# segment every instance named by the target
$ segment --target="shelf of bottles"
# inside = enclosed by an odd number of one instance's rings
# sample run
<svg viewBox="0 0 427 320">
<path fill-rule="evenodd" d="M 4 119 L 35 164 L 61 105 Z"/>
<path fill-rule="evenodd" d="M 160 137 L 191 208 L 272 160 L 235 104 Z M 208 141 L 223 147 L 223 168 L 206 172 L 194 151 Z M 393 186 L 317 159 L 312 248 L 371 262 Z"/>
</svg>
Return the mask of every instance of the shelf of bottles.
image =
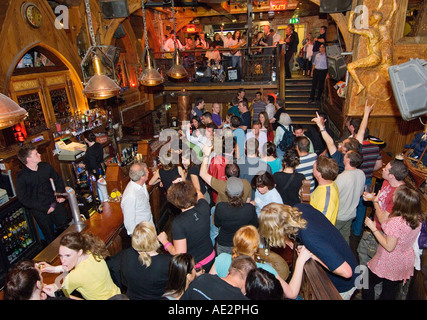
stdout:
<svg viewBox="0 0 427 320">
<path fill-rule="evenodd" d="M 74 115 L 67 117 L 66 121 L 61 123 L 57 122 L 56 124 L 57 128 L 57 133 L 53 136 L 59 136 L 65 134 L 71 134 L 74 136 L 78 136 L 84 133 L 85 131 L 94 129 L 101 126 L 107 122 L 107 116 L 105 111 L 100 108 L 96 108 L 94 109 L 90 109 L 83 112 L 77 111 Z"/>
<path fill-rule="evenodd" d="M 32 218 L 25 208 L 16 199 L 0 210 L 0 252 L 5 263 L 11 265 L 25 257 L 26 257 L 32 252 L 34 252 L 35 247 L 39 246 L 38 240 Z"/>
</svg>

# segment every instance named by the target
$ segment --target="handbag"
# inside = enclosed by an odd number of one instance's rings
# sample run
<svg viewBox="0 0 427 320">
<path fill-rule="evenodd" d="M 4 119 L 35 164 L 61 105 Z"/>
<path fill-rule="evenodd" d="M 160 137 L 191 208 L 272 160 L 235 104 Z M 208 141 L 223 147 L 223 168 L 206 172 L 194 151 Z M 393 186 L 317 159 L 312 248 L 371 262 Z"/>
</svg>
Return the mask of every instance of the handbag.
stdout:
<svg viewBox="0 0 427 320">
<path fill-rule="evenodd" d="M 423 220 L 420 233 L 418 240 L 418 245 L 420 249 L 427 249 L 427 225 L 425 220 Z"/>
</svg>

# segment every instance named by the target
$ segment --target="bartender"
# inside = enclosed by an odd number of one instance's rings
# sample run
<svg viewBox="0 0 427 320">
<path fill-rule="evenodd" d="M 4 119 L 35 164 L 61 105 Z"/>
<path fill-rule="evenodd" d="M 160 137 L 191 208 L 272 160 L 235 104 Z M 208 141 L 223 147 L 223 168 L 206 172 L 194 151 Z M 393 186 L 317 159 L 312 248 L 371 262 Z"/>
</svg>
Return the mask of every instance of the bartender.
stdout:
<svg viewBox="0 0 427 320">
<path fill-rule="evenodd" d="M 91 131 L 87 131 L 83 133 L 84 137 L 84 141 L 88 146 L 85 152 L 85 156 L 82 163 L 79 164 L 79 166 L 86 169 L 90 174 L 94 174 L 96 178 L 100 175 L 104 175 L 104 170 L 102 166 L 103 160 L 104 158 L 102 145 L 98 142 L 96 142 L 96 138 L 95 134 Z"/>
</svg>

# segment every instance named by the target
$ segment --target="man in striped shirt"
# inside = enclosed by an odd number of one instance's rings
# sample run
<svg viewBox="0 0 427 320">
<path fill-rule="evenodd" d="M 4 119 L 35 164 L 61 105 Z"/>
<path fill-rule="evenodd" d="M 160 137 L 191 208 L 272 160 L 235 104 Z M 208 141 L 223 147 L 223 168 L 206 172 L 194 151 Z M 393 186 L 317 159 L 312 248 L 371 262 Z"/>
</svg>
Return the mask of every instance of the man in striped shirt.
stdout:
<svg viewBox="0 0 427 320">
<path fill-rule="evenodd" d="M 315 180 L 313 177 L 313 166 L 316 161 L 317 157 L 317 153 L 309 153 L 310 147 L 310 142 L 307 137 L 303 136 L 295 138 L 294 143 L 295 147 L 300 158 L 300 164 L 294 169 L 298 173 L 304 174 L 305 178 L 310 181 L 310 191 L 313 192 L 315 188 Z"/>
</svg>

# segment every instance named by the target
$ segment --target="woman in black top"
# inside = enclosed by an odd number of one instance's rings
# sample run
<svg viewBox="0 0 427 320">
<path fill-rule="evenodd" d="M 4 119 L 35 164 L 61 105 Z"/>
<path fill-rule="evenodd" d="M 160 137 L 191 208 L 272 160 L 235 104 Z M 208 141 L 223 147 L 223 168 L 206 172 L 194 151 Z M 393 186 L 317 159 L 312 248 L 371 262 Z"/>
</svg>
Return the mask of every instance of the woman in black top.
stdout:
<svg viewBox="0 0 427 320">
<path fill-rule="evenodd" d="M 302 185 L 302 181 L 306 178 L 303 174 L 295 172 L 295 168 L 299 165 L 300 161 L 298 153 L 295 149 L 288 149 L 285 154 L 282 162 L 283 168 L 281 171 L 274 173 L 273 177 L 276 183 L 276 188 L 282 197 L 283 203 L 292 206 L 296 204 L 301 202 L 299 194 L 299 191 Z"/>
<path fill-rule="evenodd" d="M 84 134 L 84 140 L 88 147 L 85 153 L 84 159 L 80 166 L 85 168 L 90 174 L 94 174 L 97 179 L 99 175 L 104 175 L 104 170 L 101 164 L 103 163 L 104 156 L 103 153 L 103 149 L 102 145 L 98 142 L 96 142 L 96 137 L 94 133 L 90 131 L 86 131 Z"/>
<path fill-rule="evenodd" d="M 141 222 L 135 228 L 132 235 L 132 247 L 124 250 L 107 260 L 107 263 L 113 280 L 121 289 L 123 293 L 126 287 L 126 294 L 130 300 L 159 300 L 165 291 L 168 281 L 169 264 L 172 258 L 171 254 L 158 254 L 159 244 L 157 237 L 157 233 L 154 226 L 151 222 Z"/>
<path fill-rule="evenodd" d="M 226 188 L 226 193 L 228 197 L 228 202 L 218 202 L 215 208 L 214 219 L 215 224 L 219 229 L 219 233 L 217 239 L 217 255 L 224 252 L 232 254 L 233 240 L 235 232 L 243 226 L 248 225 L 252 225 L 258 228 L 258 219 L 255 208 L 251 203 L 245 203 L 242 198 L 243 194 L 243 181 L 239 178 L 231 177 L 227 179 Z"/>
<path fill-rule="evenodd" d="M 196 190 L 190 181 L 187 180 L 175 183 L 168 189 L 167 197 L 168 201 L 181 210 L 181 213 L 172 220 L 172 231 L 173 243 L 169 242 L 167 234 L 164 231 L 159 234 L 158 239 L 163 244 L 166 251 L 173 255 L 183 253 L 190 253 L 194 258 L 196 262 L 196 268 L 202 267 L 205 271 L 209 271 L 214 261 L 215 253 L 210 236 L 210 207 L 201 192 Z"/>
<path fill-rule="evenodd" d="M 156 171 L 154 173 L 148 184 L 150 185 L 154 185 L 160 182 L 165 191 L 165 193 L 176 179 L 181 178 L 183 181 L 185 178 L 184 172 L 182 168 L 179 164 L 175 164 L 176 159 L 178 162 L 180 158 L 174 159 L 175 155 L 171 156 L 173 151 L 169 150 L 166 158 L 160 157 L 161 167 Z M 179 156 L 176 154 L 177 158 Z"/>
</svg>

